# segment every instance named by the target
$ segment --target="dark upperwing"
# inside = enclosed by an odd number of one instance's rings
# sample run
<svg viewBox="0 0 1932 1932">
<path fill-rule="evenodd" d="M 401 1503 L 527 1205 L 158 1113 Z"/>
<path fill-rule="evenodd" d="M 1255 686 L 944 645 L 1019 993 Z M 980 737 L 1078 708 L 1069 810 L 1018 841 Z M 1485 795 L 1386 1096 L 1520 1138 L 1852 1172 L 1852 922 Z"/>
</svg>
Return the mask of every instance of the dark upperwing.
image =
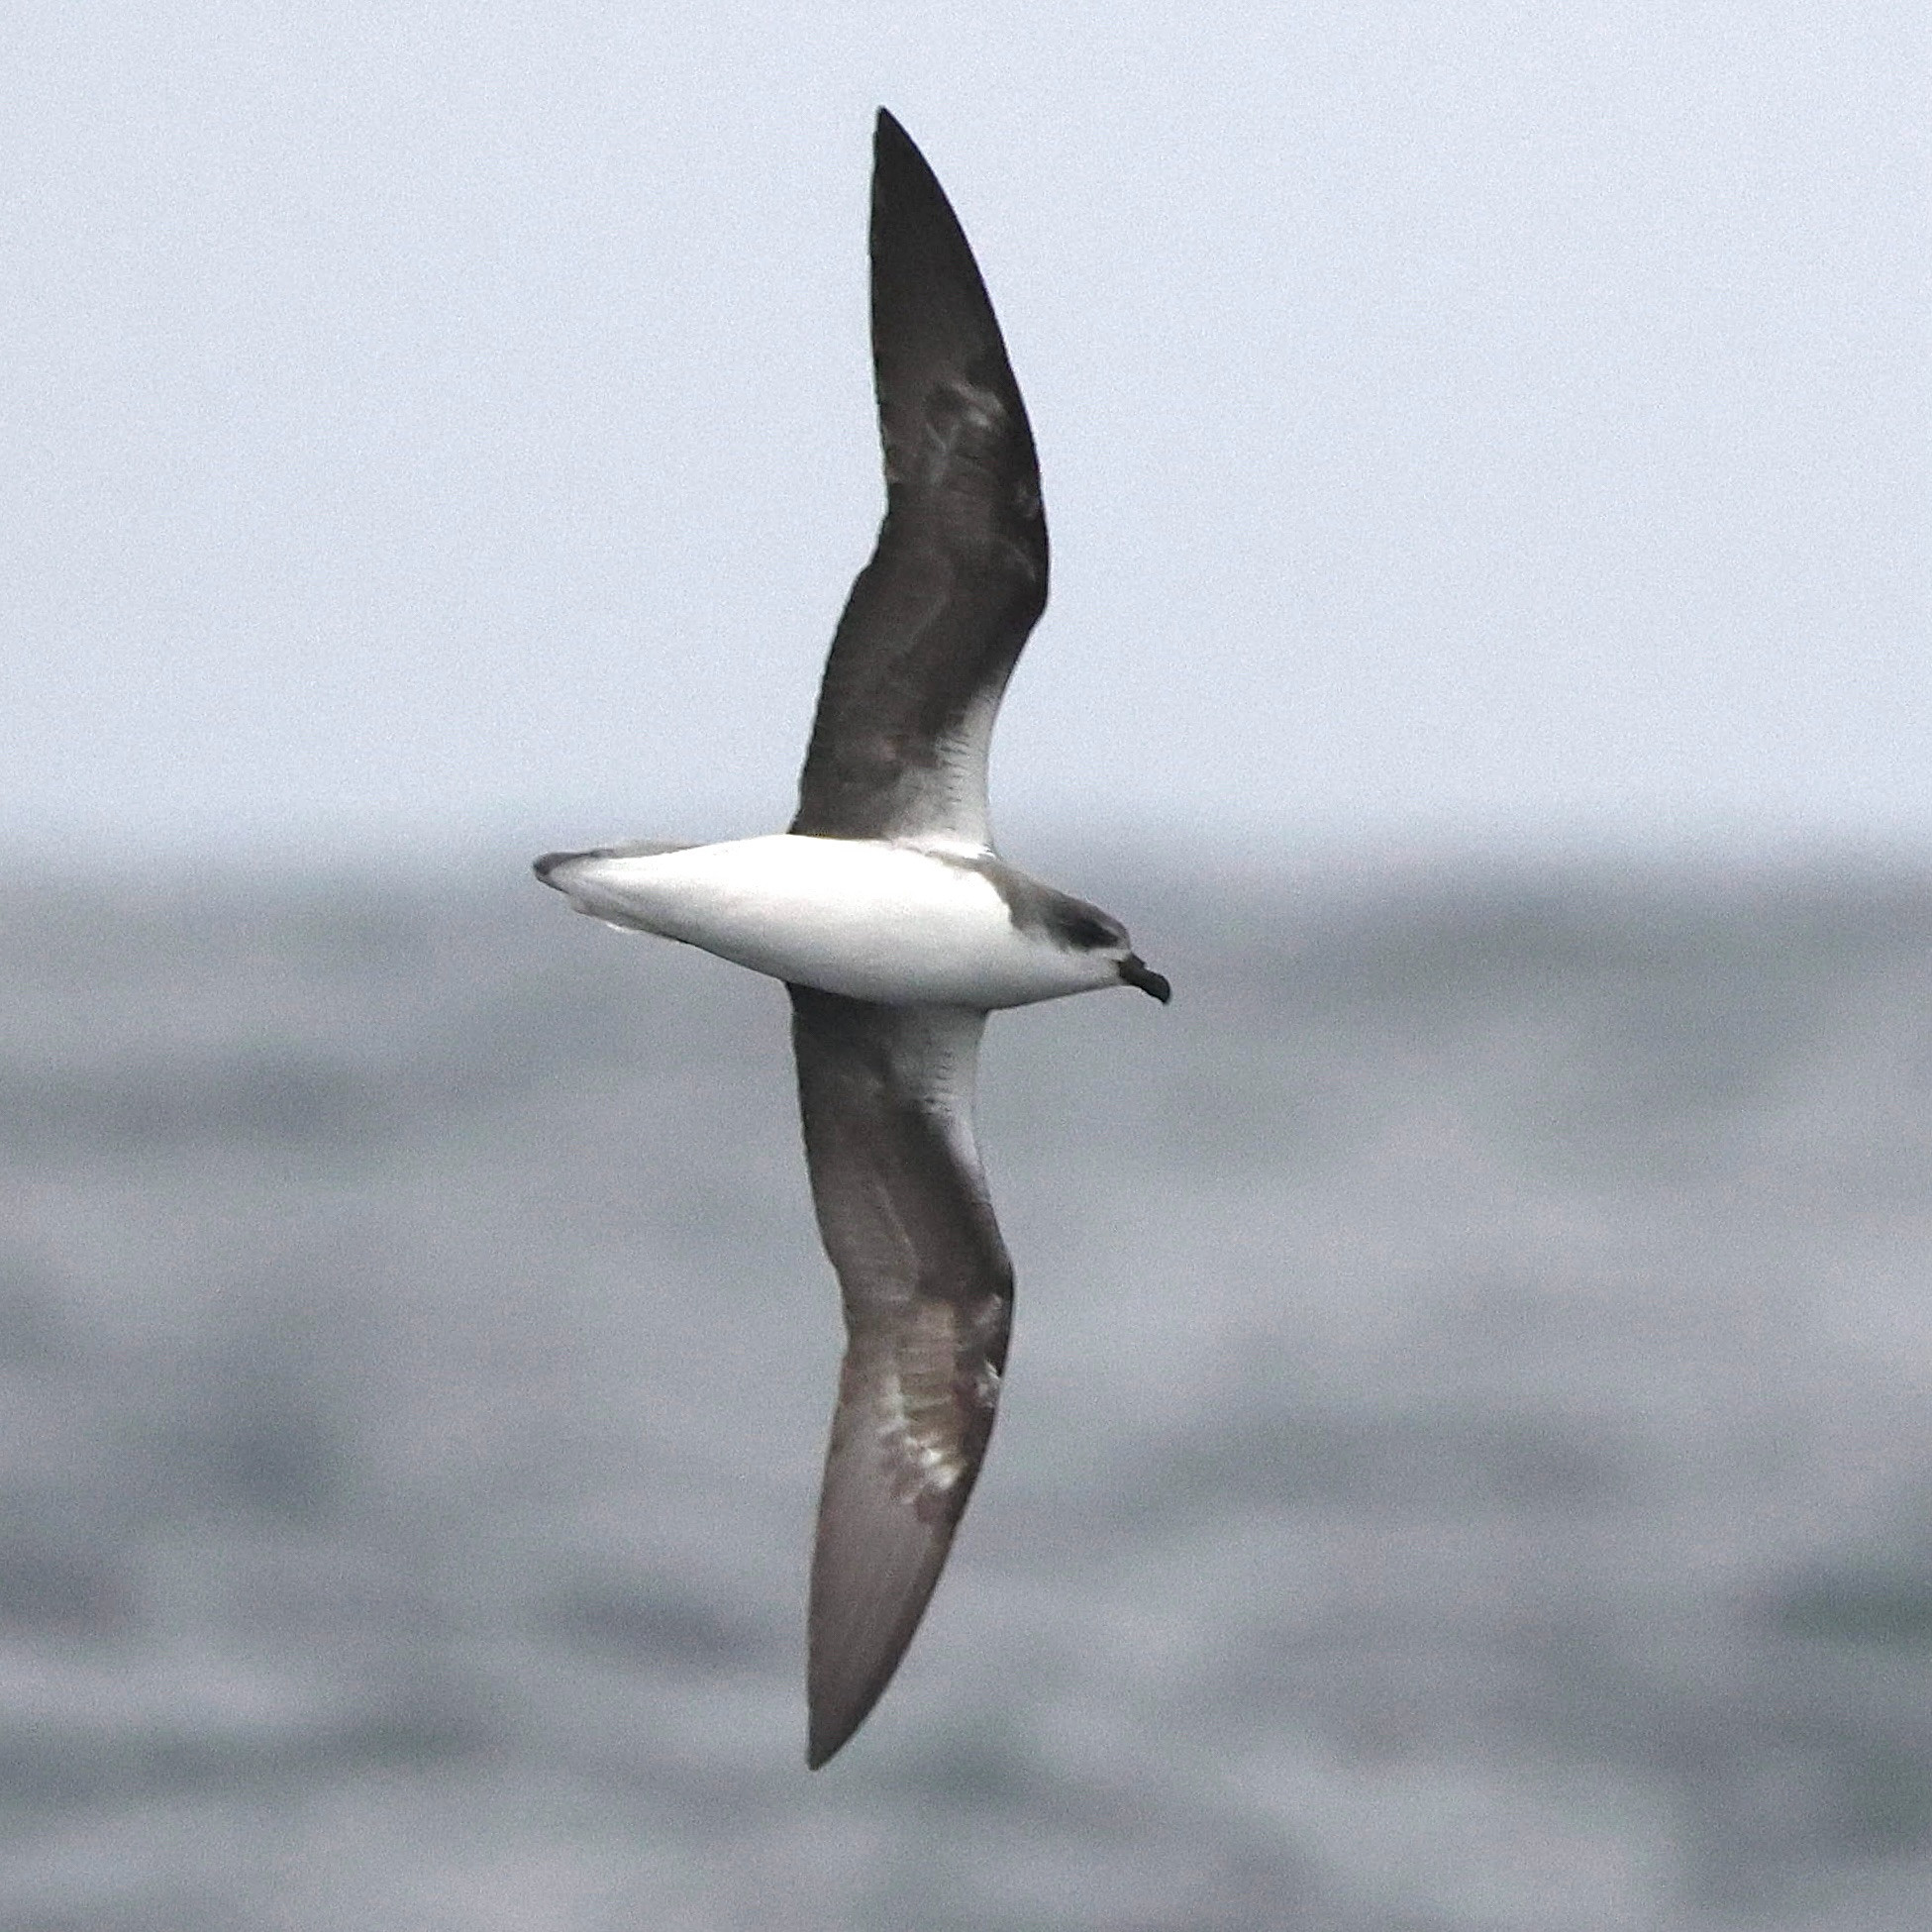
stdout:
<svg viewBox="0 0 1932 1932">
<path fill-rule="evenodd" d="M 961 226 L 930 167 L 899 124 L 881 109 L 875 130 L 870 236 L 872 341 L 887 500 L 874 554 L 854 584 L 828 659 L 801 780 L 794 834 L 859 838 L 935 836 L 986 847 L 985 761 L 995 712 L 1016 660 L 1048 597 L 1048 541 L 1033 438 L 989 299 Z"/>
</svg>

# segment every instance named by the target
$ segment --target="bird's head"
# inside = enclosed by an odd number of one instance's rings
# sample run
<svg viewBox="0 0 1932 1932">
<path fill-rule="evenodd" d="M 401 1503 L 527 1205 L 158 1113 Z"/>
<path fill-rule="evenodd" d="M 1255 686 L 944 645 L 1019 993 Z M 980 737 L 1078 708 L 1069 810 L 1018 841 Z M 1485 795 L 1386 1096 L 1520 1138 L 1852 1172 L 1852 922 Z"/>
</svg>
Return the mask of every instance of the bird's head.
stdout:
<svg viewBox="0 0 1932 1932">
<path fill-rule="evenodd" d="M 1127 930 L 1120 922 L 1098 908 L 1066 895 L 1057 894 L 1048 920 L 1056 939 L 1069 950 L 1089 957 L 1097 966 L 1109 969 L 1115 981 L 1140 989 L 1165 1004 L 1171 998 L 1171 986 L 1166 976 L 1151 968 L 1133 949 Z M 1098 983 L 1107 983 L 1104 971 Z"/>
</svg>

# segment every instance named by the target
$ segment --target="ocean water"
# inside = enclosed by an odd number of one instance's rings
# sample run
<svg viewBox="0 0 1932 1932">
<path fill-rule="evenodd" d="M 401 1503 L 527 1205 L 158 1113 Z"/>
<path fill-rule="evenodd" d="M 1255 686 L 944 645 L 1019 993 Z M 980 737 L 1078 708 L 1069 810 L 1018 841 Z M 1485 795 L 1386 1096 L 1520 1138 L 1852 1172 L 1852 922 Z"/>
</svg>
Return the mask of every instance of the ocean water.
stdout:
<svg viewBox="0 0 1932 1932">
<path fill-rule="evenodd" d="M 708 960 L 576 921 L 506 862 L 499 884 L 422 889 L 379 879 L 67 880 L 14 896 L 0 940 L 0 1932 L 1013 1932 L 1305 1927 L 1327 1932 L 1905 1931 L 1932 1899 L 1932 871 L 1822 860 L 1772 866 L 1454 867 L 1134 882 L 1059 867 L 1125 915 L 1176 1000 L 1089 999 L 999 1017 L 988 1032 L 980 1130 L 1021 1286 L 1016 1342 L 994 1449 L 947 1577 L 898 1682 L 831 1769 L 803 1770 L 802 1628 L 808 1531 L 840 1335 L 796 1147 L 782 992 Z"/>
</svg>

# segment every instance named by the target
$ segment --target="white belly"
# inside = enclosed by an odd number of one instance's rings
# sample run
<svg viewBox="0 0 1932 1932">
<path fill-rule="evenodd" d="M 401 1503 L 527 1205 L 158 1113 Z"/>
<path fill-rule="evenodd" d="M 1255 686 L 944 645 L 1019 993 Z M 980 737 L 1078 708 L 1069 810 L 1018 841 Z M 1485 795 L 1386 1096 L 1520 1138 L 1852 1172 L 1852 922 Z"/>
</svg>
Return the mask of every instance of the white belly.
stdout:
<svg viewBox="0 0 1932 1932">
<path fill-rule="evenodd" d="M 580 910 L 608 921 L 691 944 L 758 971 L 851 997 L 890 1003 L 955 1004 L 987 1008 L 1032 1003 L 1115 982 L 1113 966 L 1015 928 L 999 891 L 979 872 L 922 852 L 878 842 L 773 835 L 658 854 L 578 859 L 551 876 Z"/>
</svg>

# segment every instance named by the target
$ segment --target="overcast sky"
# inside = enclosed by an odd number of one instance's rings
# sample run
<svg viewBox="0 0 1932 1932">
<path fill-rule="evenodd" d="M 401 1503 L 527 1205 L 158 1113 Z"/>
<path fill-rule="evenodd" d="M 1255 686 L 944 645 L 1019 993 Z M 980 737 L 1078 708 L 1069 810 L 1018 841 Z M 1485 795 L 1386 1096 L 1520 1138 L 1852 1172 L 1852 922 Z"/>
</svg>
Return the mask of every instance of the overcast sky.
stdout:
<svg viewBox="0 0 1932 1932">
<path fill-rule="evenodd" d="M 1009 695 L 994 768 L 1005 845 L 1085 832 L 1272 842 L 1878 837 L 1932 843 L 1932 638 L 1928 638 L 1928 70 L 1922 6 L 1446 0 L 1147 5 L 442 5 L 28 2 L 0 49 L 0 840 L 43 850 L 404 850 L 771 830 L 786 817 L 824 648 L 880 505 L 865 338 L 864 242 L 871 109 L 891 105 L 947 183 L 985 270 L 1038 434 L 1055 546 L 1055 598 Z"/>
</svg>

